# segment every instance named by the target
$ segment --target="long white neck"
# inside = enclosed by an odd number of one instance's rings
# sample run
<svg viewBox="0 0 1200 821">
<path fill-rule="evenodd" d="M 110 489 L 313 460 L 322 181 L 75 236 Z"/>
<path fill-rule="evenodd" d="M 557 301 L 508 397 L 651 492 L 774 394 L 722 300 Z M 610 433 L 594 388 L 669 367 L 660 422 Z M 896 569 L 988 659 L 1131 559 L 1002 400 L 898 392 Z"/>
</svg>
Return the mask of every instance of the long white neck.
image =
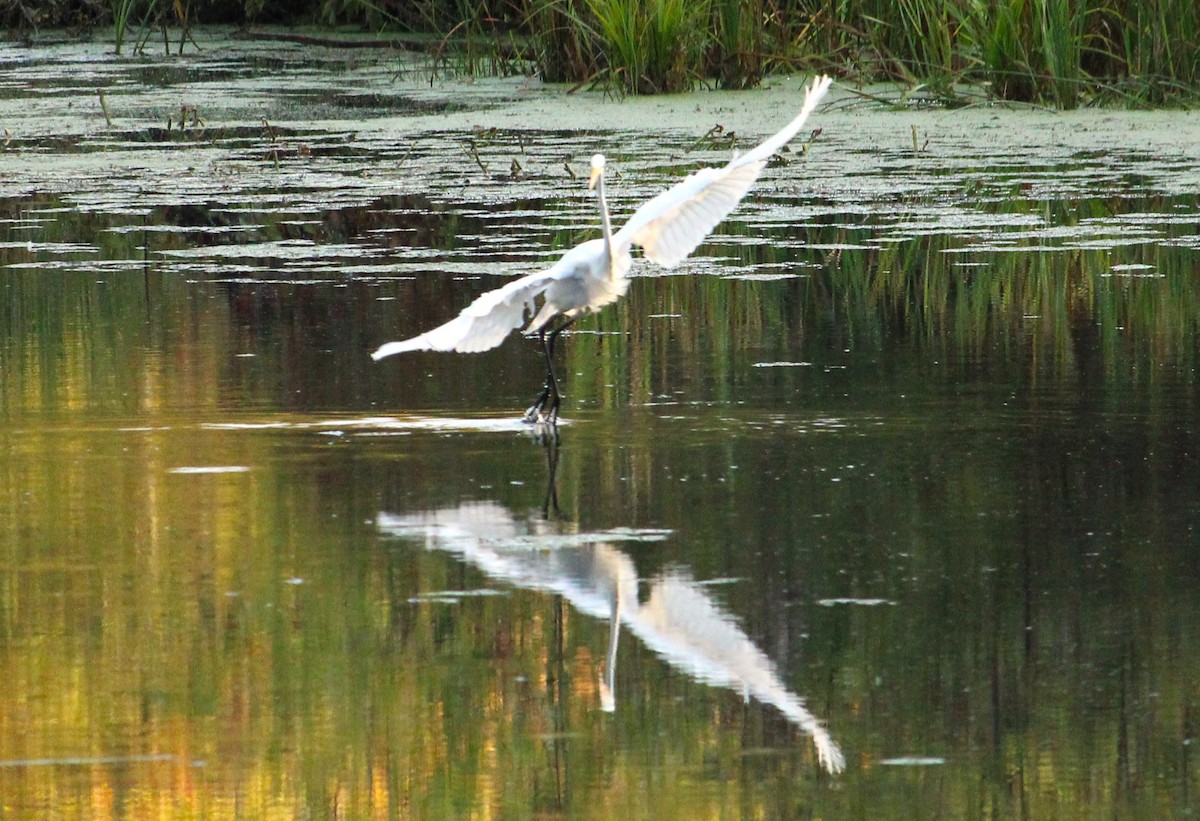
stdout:
<svg viewBox="0 0 1200 821">
<path fill-rule="evenodd" d="M 610 608 L 610 634 L 604 672 L 599 680 L 599 691 L 602 711 L 612 713 L 615 709 L 615 669 L 617 661 L 617 649 L 620 631 L 620 617 L 621 595 L 620 581 L 618 579 L 614 588 L 613 597 Z"/>
<path fill-rule="evenodd" d="M 605 194 L 603 170 L 597 178 L 596 188 L 599 207 L 600 211 L 602 232 L 605 245 L 611 260 L 614 256 L 613 251 L 612 231 L 610 217 Z"/>
</svg>

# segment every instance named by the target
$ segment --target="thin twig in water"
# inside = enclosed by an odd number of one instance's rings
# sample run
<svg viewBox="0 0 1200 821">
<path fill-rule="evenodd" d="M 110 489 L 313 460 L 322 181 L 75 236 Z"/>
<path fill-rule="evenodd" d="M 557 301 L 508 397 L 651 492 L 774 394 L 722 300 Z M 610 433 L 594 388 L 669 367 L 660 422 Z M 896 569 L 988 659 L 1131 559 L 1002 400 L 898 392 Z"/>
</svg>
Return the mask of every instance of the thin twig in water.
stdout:
<svg viewBox="0 0 1200 821">
<path fill-rule="evenodd" d="M 463 142 L 468 154 L 485 174 L 488 173 L 488 168 L 481 159 L 474 141 L 469 139 Z"/>
<path fill-rule="evenodd" d="M 822 128 L 818 128 L 812 130 L 808 140 L 801 144 L 800 149 L 802 154 L 807 155 L 810 147 L 822 133 Z"/>
<path fill-rule="evenodd" d="M 270 153 L 277 171 L 280 165 L 279 158 L 279 152 L 276 140 L 277 135 L 275 130 L 266 118 L 261 119 L 266 134 L 271 144 Z"/>
<path fill-rule="evenodd" d="M 468 23 L 468 20 L 462 20 L 448 31 L 445 36 L 438 45 L 432 56 L 432 63 L 429 84 L 432 89 L 437 75 L 437 68 L 439 61 L 441 61 L 451 38 L 457 31 Z"/>
<path fill-rule="evenodd" d="M 913 148 L 914 154 L 920 154 L 926 149 L 929 143 L 929 139 L 927 135 L 923 144 L 919 142 L 917 127 L 914 123 L 911 125 Z"/>
<path fill-rule="evenodd" d="M 724 132 L 724 126 L 718 123 L 711 128 L 703 135 L 699 138 L 689 147 L 688 151 L 694 150 L 707 141 L 711 144 L 714 137 Z"/>
<path fill-rule="evenodd" d="M 97 89 L 98 96 L 101 108 L 106 121 L 107 127 L 111 129 L 113 125 L 107 105 L 105 95 L 103 89 Z"/>
</svg>

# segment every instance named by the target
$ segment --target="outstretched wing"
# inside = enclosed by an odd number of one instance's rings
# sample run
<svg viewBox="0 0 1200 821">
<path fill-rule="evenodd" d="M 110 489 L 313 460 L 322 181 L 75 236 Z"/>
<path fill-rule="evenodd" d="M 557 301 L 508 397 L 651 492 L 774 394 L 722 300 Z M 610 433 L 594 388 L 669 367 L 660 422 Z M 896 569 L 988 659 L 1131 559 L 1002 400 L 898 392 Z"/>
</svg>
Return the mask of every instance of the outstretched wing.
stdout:
<svg viewBox="0 0 1200 821">
<path fill-rule="evenodd" d="M 831 77 L 816 77 L 806 90 L 804 103 L 799 113 L 787 126 L 746 154 L 735 158 L 724 167 L 701 169 L 642 205 L 614 237 L 613 244 L 616 249 L 628 249 L 631 244 L 641 245 L 646 258 L 665 267 L 674 266 L 687 257 L 711 231 L 743 198 L 766 166 L 770 157 L 794 137 L 831 86 Z"/>
<path fill-rule="evenodd" d="M 418 350 L 453 351 L 468 353 L 490 350 L 500 344 L 512 330 L 524 323 L 527 308 L 532 308 L 535 299 L 555 278 L 560 266 L 557 266 L 516 279 L 499 288 L 482 294 L 455 318 L 440 326 L 410 339 L 386 343 L 372 354 L 372 359 L 377 360 L 399 353 Z"/>
</svg>

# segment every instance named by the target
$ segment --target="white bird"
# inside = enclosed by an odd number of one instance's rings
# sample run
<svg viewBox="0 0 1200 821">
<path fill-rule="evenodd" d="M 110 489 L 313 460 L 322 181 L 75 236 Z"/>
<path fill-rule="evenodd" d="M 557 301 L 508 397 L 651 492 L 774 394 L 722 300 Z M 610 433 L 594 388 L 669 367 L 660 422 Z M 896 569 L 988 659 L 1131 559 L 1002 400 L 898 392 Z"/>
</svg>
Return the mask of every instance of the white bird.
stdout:
<svg viewBox="0 0 1200 821">
<path fill-rule="evenodd" d="M 613 233 L 604 191 L 604 155 L 592 156 L 589 188 L 597 191 L 602 237 L 581 243 L 564 254 L 557 263 L 545 270 L 524 276 L 480 296 L 451 321 L 415 337 L 382 345 L 371 357 L 376 361 L 394 354 L 417 350 L 479 352 L 495 348 L 512 330 L 524 324 L 523 334 L 537 334 L 546 360 L 546 386 L 525 415 L 526 422 L 556 423 L 561 400 L 552 360 L 554 344 L 559 334 L 579 317 L 613 303 L 627 292 L 632 245 L 641 246 L 644 258 L 668 268 L 684 260 L 737 205 L 757 179 L 772 156 L 798 133 L 833 81 L 821 75 L 808 86 L 801 111 L 787 126 L 746 154 L 735 157 L 724 167 L 700 169 L 638 208 L 622 229 Z"/>
</svg>

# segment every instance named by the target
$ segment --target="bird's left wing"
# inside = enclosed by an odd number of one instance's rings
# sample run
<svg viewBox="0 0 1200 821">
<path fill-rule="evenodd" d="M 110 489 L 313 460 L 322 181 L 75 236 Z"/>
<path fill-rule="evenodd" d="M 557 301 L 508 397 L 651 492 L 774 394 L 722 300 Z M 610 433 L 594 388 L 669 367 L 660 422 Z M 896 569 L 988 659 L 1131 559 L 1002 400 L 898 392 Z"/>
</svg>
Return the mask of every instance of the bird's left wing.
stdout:
<svg viewBox="0 0 1200 821">
<path fill-rule="evenodd" d="M 470 353 L 489 350 L 500 344 L 512 330 L 524 323 L 527 307 L 532 307 L 533 301 L 550 283 L 559 272 L 557 266 L 522 277 L 481 295 L 456 317 L 440 326 L 410 339 L 386 343 L 372 354 L 372 359 L 377 360 L 399 353 L 418 350 L 451 351 Z"/>
<path fill-rule="evenodd" d="M 678 184 L 643 204 L 613 238 L 613 248 L 626 249 L 634 243 L 642 247 L 646 258 L 665 267 L 674 266 L 688 256 L 722 219 L 739 203 L 762 172 L 771 156 L 794 137 L 831 86 L 831 78 L 823 76 L 815 79 L 806 90 L 804 103 L 799 113 L 787 126 L 746 154 L 735 158 L 724 167 L 702 169 L 690 175 Z"/>
</svg>

